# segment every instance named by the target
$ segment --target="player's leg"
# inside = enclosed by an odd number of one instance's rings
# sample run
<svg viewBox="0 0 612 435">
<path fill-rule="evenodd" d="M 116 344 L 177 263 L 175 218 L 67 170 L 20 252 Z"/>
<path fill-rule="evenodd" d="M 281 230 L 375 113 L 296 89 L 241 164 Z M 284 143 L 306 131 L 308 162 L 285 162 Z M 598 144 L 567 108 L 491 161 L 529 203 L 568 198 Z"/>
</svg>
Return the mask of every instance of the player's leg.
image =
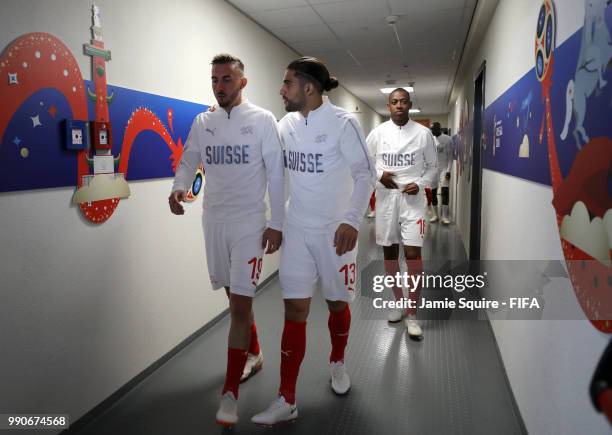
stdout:
<svg viewBox="0 0 612 435">
<path fill-rule="evenodd" d="M 232 233 L 234 238 L 231 247 L 231 270 L 232 292 L 237 294 L 253 296 L 260 278 L 263 262 L 263 249 L 261 245 L 262 234 L 265 229 L 265 221 L 250 221 L 233 226 Z M 263 356 L 259 344 L 254 314 L 252 309 L 248 316 L 240 317 L 241 321 L 247 322 L 246 326 L 241 322 L 241 330 L 249 335 L 247 359 L 240 379 L 242 383 L 260 370 L 263 365 Z"/>
<path fill-rule="evenodd" d="M 335 231 L 327 234 L 314 235 L 308 238 L 308 248 L 315 259 L 320 279 L 321 292 L 326 300 L 329 312 L 328 319 L 328 326 L 331 344 L 331 351 L 329 356 L 331 388 L 337 395 L 345 395 L 349 390 L 351 385 L 349 376 L 346 370 L 345 361 L 345 350 L 348 344 L 351 321 L 349 302 L 354 300 L 357 280 L 356 258 L 358 246 L 339 257 L 333 245 Z"/>
<path fill-rule="evenodd" d="M 221 223 L 209 222 L 205 220 L 203 224 L 208 271 L 212 287 L 216 290 L 224 287 L 230 303 L 230 316 L 231 314 L 230 273 L 230 251 L 227 236 L 227 226 Z M 233 426 L 238 421 L 237 408 L 237 401 L 238 395 L 237 382 L 232 380 L 237 377 L 239 382 L 240 375 L 246 356 L 245 346 L 231 347 L 240 341 L 239 336 L 230 337 L 232 326 L 228 335 L 227 364 L 226 377 L 222 393 L 220 405 L 215 419 L 218 423 L 227 426 Z"/>
<path fill-rule="evenodd" d="M 420 297 L 422 285 L 422 279 L 423 266 L 421 254 L 421 247 L 417 246 L 404 246 L 404 252 L 406 260 L 409 280 L 410 283 L 417 283 L 409 289 L 409 298 L 412 308 L 408 309 L 407 315 L 405 322 L 410 339 L 421 340 L 423 337 L 422 328 L 416 316 L 417 312 L 417 307 L 420 302 Z"/>
<path fill-rule="evenodd" d="M 416 316 L 417 311 L 416 308 L 420 300 L 420 293 L 423 276 L 422 278 L 423 267 L 421 255 L 421 249 L 424 238 L 426 221 L 424 208 L 418 194 L 414 196 L 405 195 L 400 214 L 401 237 L 403 243 L 409 282 L 418 284 L 409 288 L 409 296 L 410 304 L 405 321 L 409 336 L 412 339 L 418 340 L 422 339 L 422 330 Z"/>
<path fill-rule="evenodd" d="M 285 309 L 285 316 L 283 332 L 281 340 L 281 377 L 278 395 L 266 410 L 252 417 L 252 421 L 257 424 L 269 426 L 296 419 L 298 415 L 296 401 L 296 387 L 300 366 L 306 350 L 306 323 L 310 306 L 310 301 L 317 283 L 318 275 L 315 262 L 306 246 L 305 235 L 301 230 L 291 226 L 286 226 L 284 230 L 279 271 L 279 279 L 282 287 Z"/>
<path fill-rule="evenodd" d="M 389 246 L 383 246 L 384 265 L 385 275 L 395 277 L 400 274 L 399 253 L 399 243 L 395 243 Z M 392 323 L 400 322 L 405 314 L 404 310 L 398 309 L 391 309 L 388 314 L 388 321 Z M 402 287 L 396 285 L 397 281 L 394 281 L 394 285 L 392 289 L 395 300 L 400 301 L 404 296 Z"/>
<path fill-rule="evenodd" d="M 220 407 L 217 413 L 217 422 L 227 426 L 234 425 L 238 421 L 237 406 L 239 384 L 244 375 L 246 365 L 249 358 L 249 350 L 251 343 L 253 319 L 252 301 L 261 271 L 263 251 L 261 244 L 261 239 L 265 224 L 263 220 L 240 223 L 223 224 L 226 228 L 225 243 L 229 253 L 229 288 L 230 314 L 231 321 L 228 342 L 228 355 L 226 377 L 222 393 L 222 399 Z M 255 371 L 261 368 L 262 357 L 258 354 L 258 367 Z"/>
<path fill-rule="evenodd" d="M 330 367 L 330 376 L 332 390 L 339 395 L 347 394 L 351 387 L 350 379 L 345 366 L 345 350 L 348 343 L 351 321 L 351 314 L 349 304 L 344 301 L 336 301 L 326 300 L 329 309 L 328 325 L 331 342 L 331 350 L 329 359 Z"/>
<path fill-rule="evenodd" d="M 227 368 L 225 382 L 223 387 L 221 404 L 216 417 L 218 423 L 227 426 L 232 426 L 238 421 L 237 408 L 237 404 L 239 385 L 247 358 L 250 336 L 249 327 L 251 323 L 252 297 L 234 294 L 230 292 L 230 316 L 231 320 L 228 341 Z"/>
<path fill-rule="evenodd" d="M 249 319 L 250 327 L 250 334 L 248 347 L 247 360 L 244 366 L 243 372 L 240 379 L 240 383 L 244 382 L 262 369 L 263 365 L 263 355 L 260 348 L 259 342 L 253 310 L 251 308 L 250 321 Z M 232 332 L 237 330 L 237 334 L 241 335 L 244 334 L 244 329 L 234 326 L 232 328 L 233 322 L 230 327 L 229 340 L 230 344 L 237 336 Z M 231 305 L 231 296 L 229 287 L 225 287 L 226 294 Z M 230 308 L 230 315 L 232 312 Z"/>
<path fill-rule="evenodd" d="M 376 222 L 376 241 L 378 245 L 383 247 L 384 259 L 384 269 L 386 275 L 395 277 L 400 271 L 398 259 L 399 251 L 399 243 L 401 239 L 400 229 L 398 224 L 399 220 L 399 204 L 402 196 L 401 192 L 389 190 L 379 190 L 378 199 L 378 212 Z M 388 320 L 391 322 L 397 322 L 401 321 L 403 315 L 401 310 L 390 310 L 388 314 Z M 403 293 L 401 287 L 394 286 L 392 290 L 396 300 L 403 298 Z"/>
<path fill-rule="evenodd" d="M 449 213 L 449 190 L 448 183 L 447 181 L 447 186 L 443 186 L 441 189 L 442 203 L 442 213 L 441 222 L 446 225 L 450 224 Z"/>
<path fill-rule="evenodd" d="M 431 189 L 432 201 L 432 205 L 431 212 L 432 216 L 430 220 L 431 224 L 437 222 L 439 218 L 438 213 L 438 200 L 437 195 L 438 191 L 437 187 L 435 187 Z"/>
</svg>

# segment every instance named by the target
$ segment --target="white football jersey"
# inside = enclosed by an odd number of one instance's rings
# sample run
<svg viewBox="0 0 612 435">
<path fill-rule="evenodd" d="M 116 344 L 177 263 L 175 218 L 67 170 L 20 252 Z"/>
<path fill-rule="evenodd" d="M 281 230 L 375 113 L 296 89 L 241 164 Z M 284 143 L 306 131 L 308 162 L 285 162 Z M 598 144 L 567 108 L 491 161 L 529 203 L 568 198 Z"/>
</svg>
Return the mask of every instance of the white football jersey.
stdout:
<svg viewBox="0 0 612 435">
<path fill-rule="evenodd" d="M 233 107 L 229 114 L 224 109 L 220 108 L 213 112 L 203 112 L 196 116 L 184 148 L 182 158 L 176 172 L 172 191 L 182 190 L 186 192 L 192 184 L 198 164 L 203 163 L 206 181 L 203 192 L 204 218 L 211 222 L 223 222 L 239 220 L 254 214 L 265 215 L 266 207 L 264 200 L 267 187 L 271 208 L 271 220 L 267 223 L 270 228 L 281 230 L 284 217 L 284 174 L 282 153 L 276 120 L 272 113 L 245 100 L 241 105 Z"/>
<path fill-rule="evenodd" d="M 450 172 L 451 168 L 452 158 L 452 140 L 450 136 L 442 134 L 437 137 L 434 136 L 437 153 L 438 165 L 438 170 L 445 173 Z"/>
<path fill-rule="evenodd" d="M 289 195 L 287 209 L 287 222 L 306 230 L 327 230 L 334 229 L 341 223 L 347 223 L 358 230 L 373 188 L 375 173 L 362 130 L 354 116 L 324 99 L 322 105 L 309 113 L 306 118 L 299 112 L 288 113 L 278 124 L 282 141 L 285 166 L 288 172 L 289 184 Z"/>
<path fill-rule="evenodd" d="M 410 120 L 403 126 L 399 126 L 389 120 L 376 127 L 368 136 L 367 141 L 369 150 L 376 163 L 377 180 L 379 181 L 384 171 L 395 173 L 394 179 L 400 190 L 410 183 L 415 183 L 419 186 L 420 192 L 424 192 L 425 187 L 430 185 L 437 176 L 437 161 L 434 137 L 429 129 L 420 124 Z M 379 182 L 376 187 L 385 188 Z"/>
</svg>

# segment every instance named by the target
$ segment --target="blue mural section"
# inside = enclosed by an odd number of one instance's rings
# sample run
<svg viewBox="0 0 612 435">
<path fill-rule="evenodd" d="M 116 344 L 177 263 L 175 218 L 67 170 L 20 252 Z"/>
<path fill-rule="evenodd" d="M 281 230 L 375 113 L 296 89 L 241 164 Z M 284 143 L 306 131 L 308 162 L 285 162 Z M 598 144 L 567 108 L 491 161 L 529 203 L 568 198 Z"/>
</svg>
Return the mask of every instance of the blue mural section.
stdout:
<svg viewBox="0 0 612 435">
<path fill-rule="evenodd" d="M 612 21 L 612 7 L 590 12 L 587 4 L 585 26 L 574 34 L 555 49 L 552 78 L 551 103 L 557 153 L 562 177 L 567 177 L 578 154 L 591 139 L 599 137 L 612 137 L 612 68 L 608 67 L 612 54 L 612 44 L 609 31 Z M 484 118 L 483 168 L 511 175 L 546 185 L 552 185 L 548 156 L 544 103 L 541 83 L 537 80 L 535 67 L 486 108 Z M 606 19 L 597 19 L 598 13 Z M 608 181 L 608 192 L 612 191 Z"/>
<path fill-rule="evenodd" d="M 7 127 L 0 146 L 0 192 L 27 190 L 69 186 L 75 186 L 77 181 L 77 153 L 65 150 L 62 123 L 63 119 L 73 119 L 72 112 L 63 94 L 56 89 L 40 89 L 29 97 L 14 114 Z M 123 151 L 122 147 L 127 124 L 132 115 L 140 109 L 145 108 L 151 112 L 150 118 L 156 119 L 167 131 L 173 142 L 184 144 L 195 116 L 209 106 L 155 95 L 115 86 L 108 86 L 108 95 L 113 95 L 109 110 L 113 139 L 113 156 L 119 156 Z M 174 176 L 171 158 L 172 151 L 161 136 L 143 125 L 141 130 L 132 142 L 126 179 L 139 180 Z M 94 102 L 88 101 L 89 120 L 95 119 Z M 86 86 L 93 89 L 93 82 L 83 81 Z"/>
</svg>

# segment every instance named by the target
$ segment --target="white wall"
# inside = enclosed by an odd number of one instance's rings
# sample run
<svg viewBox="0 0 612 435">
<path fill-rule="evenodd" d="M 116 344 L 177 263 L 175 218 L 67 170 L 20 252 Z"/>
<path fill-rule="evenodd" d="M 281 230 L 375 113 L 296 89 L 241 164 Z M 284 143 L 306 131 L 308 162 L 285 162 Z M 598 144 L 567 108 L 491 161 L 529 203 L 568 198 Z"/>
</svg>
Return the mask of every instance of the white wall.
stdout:
<svg viewBox="0 0 612 435">
<path fill-rule="evenodd" d="M 112 218 L 101 226 L 88 225 L 70 203 L 74 188 L 64 188 L 0 194 L 0 273 L 2 300 L 0 307 L 0 410 L 68 413 L 76 420 L 223 310 L 227 304 L 224 292 L 211 293 L 205 266 L 201 220 L 201 200 L 189 206 L 185 217 L 171 216 L 166 203 L 172 180 L 161 179 L 130 183 L 132 197 L 122 201 Z M 284 113 L 278 92 L 285 67 L 297 54 L 225 2 L 214 0 L 184 0 L 169 2 L 162 0 L 96 0 L 101 10 L 106 47 L 112 51 L 112 59 L 107 65 L 107 83 L 209 105 L 214 101 L 209 78 L 211 57 L 222 50 L 243 58 L 249 82 L 246 92 L 248 99 L 273 111 L 279 119 Z M 78 0 L 3 0 L 1 6 L 0 46 L 5 46 L 22 34 L 35 31 L 49 32 L 60 38 L 76 56 L 84 79 L 91 79 L 91 58 L 83 54 L 82 44 L 90 41 L 91 3 Z M 360 106 L 358 117 L 367 134 L 382 118 L 344 89 L 339 89 L 331 99 L 344 107 Z M 278 254 L 265 258 L 263 279 L 278 268 Z"/>
<path fill-rule="evenodd" d="M 539 321 L 493 320 L 492 326 L 515 397 L 529 433 L 544 434 L 609 433 L 609 427 L 604 418 L 593 410 L 588 395 L 588 386 L 595 367 L 610 337 L 597 331 L 587 320 L 565 321 Z M 484 169 L 482 184 L 482 227 L 481 258 L 488 260 L 563 260 L 554 210 L 551 204 L 552 191 L 550 187 Z M 473 40 L 467 51 L 472 53 L 466 60 L 458 75 L 453 92 L 449 125 L 455 133 L 459 125 L 459 109 L 466 97 L 469 101 L 470 113 L 473 109 L 473 79 L 484 59 L 487 65 L 486 76 L 485 105 L 489 105 L 534 66 L 533 47 L 536 21 L 541 2 L 534 0 L 500 0 L 484 37 Z M 555 0 L 557 15 L 557 46 L 583 25 L 584 3 L 573 0 Z M 454 196 L 457 212 L 457 225 L 467 246 L 469 242 L 470 185 L 464 175 Z"/>
</svg>

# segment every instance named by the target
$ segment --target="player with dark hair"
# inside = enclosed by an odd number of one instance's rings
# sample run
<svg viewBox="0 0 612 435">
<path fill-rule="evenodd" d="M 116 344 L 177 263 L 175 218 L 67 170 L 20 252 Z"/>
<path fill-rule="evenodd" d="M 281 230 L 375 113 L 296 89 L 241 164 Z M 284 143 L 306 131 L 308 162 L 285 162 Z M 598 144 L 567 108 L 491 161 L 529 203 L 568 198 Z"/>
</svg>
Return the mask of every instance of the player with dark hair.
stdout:
<svg viewBox="0 0 612 435">
<path fill-rule="evenodd" d="M 402 242 L 409 275 L 420 275 L 423 270 L 421 254 L 425 229 L 425 215 L 424 188 L 430 184 L 437 173 L 436 151 L 432 134 L 427 128 L 409 119 L 409 110 L 412 106 L 409 92 L 401 87 L 390 93 L 387 106 L 390 111 L 391 119 L 379 125 L 369 134 L 367 141 L 370 152 L 375 159 L 377 180 L 376 189 L 377 205 L 376 230 L 376 243 L 383 246 L 385 274 L 393 276 L 400 272 L 399 258 L 399 244 Z M 410 289 L 410 299 L 414 307 L 404 311 L 398 310 L 391 310 L 387 319 L 391 322 L 399 322 L 407 314 L 405 322 L 410 339 L 422 339 L 422 330 L 416 318 L 416 306 L 420 298 L 420 286 Z M 398 300 L 403 299 L 403 290 L 399 287 L 393 287 L 394 296 Z"/>
<path fill-rule="evenodd" d="M 442 133 L 440 122 L 434 122 L 431 131 L 434 136 L 438 159 L 438 175 L 434 180 L 431 193 L 432 199 L 433 216 L 430 222 L 436 222 L 438 218 L 438 213 L 436 209 L 438 209 L 437 188 L 441 188 L 442 203 L 439 214 L 441 223 L 446 225 L 450 224 L 449 215 L 449 181 L 451 177 L 452 151 L 452 139 L 447 135 Z"/>
<path fill-rule="evenodd" d="M 203 195 L 203 223 L 207 264 L 213 290 L 224 288 L 228 296 L 231 320 L 228 341 L 227 371 L 219 410 L 216 415 L 217 423 L 227 426 L 233 426 L 238 421 L 237 404 L 239 383 L 258 371 L 262 367 L 263 359 L 259 345 L 252 308 L 252 300 L 260 275 L 264 250 L 268 254 L 275 252 L 281 245 L 284 214 L 284 172 L 281 146 L 275 117 L 272 113 L 243 99 L 242 93 L 247 83 L 242 62 L 234 56 L 224 54 L 213 57 L 212 65 L 212 88 L 220 110 L 198 114 L 192 125 L 175 178 L 169 201 L 172 214 L 184 215 L 183 201 L 199 164 L 203 163 L 206 179 Z M 264 200 L 266 189 L 270 198 L 271 220 L 266 222 L 266 206 Z"/>
<path fill-rule="evenodd" d="M 279 275 L 284 297 L 285 317 L 281 345 L 281 378 L 278 396 L 267 409 L 251 418 L 254 423 L 269 425 L 292 420 L 298 417 L 295 393 L 299 369 L 306 349 L 306 323 L 314 290 L 318 286 L 325 298 L 329 309 L 328 325 L 332 346 L 330 357 L 331 387 L 336 394 L 346 394 L 350 387 L 350 379 L 344 366 L 344 355 L 348 340 L 351 317 L 348 302 L 354 299 L 356 276 L 356 249 L 358 230 L 374 184 L 374 167 L 369 156 L 362 130 L 353 115 L 324 99 L 322 93 L 337 87 L 338 83 L 320 60 L 310 57 L 303 57 L 290 63 L 286 70 L 280 93 L 288 113 L 279 123 L 285 162 L 289 178 L 289 194 Z"/>
</svg>

